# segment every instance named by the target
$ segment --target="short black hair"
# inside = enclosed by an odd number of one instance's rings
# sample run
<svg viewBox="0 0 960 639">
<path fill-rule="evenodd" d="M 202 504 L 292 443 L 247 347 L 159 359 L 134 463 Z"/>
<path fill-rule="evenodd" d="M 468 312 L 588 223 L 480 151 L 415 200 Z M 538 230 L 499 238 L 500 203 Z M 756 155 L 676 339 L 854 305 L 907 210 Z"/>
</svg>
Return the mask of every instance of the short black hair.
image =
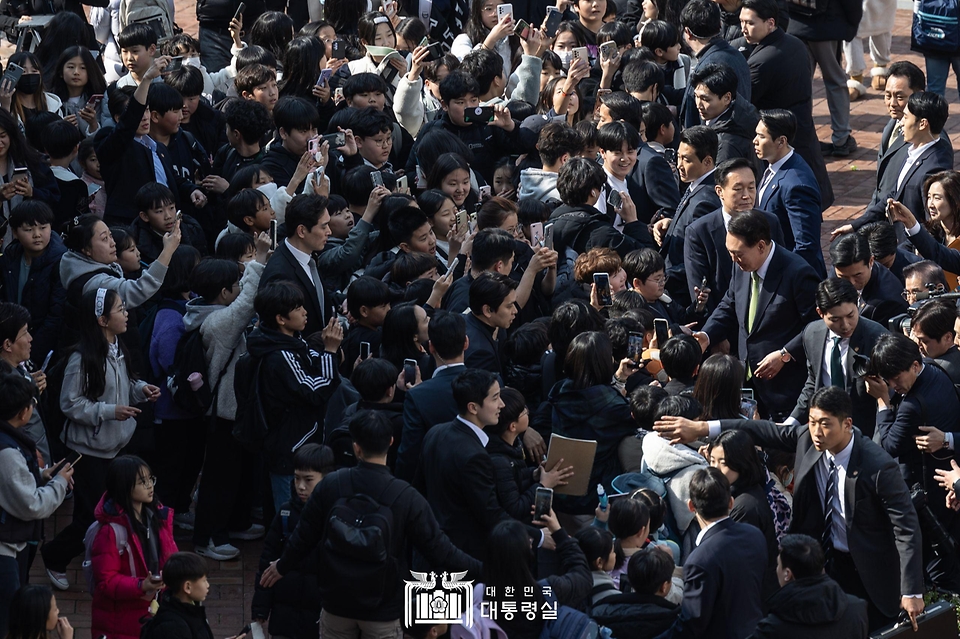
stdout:
<svg viewBox="0 0 960 639">
<path fill-rule="evenodd" d="M 429 343 L 438 356 L 443 360 L 451 360 L 459 357 L 463 354 L 466 337 L 466 324 L 463 314 L 442 310 L 438 310 L 431 319 L 428 328 Z"/>
<path fill-rule="evenodd" d="M 907 102 L 907 110 L 917 118 L 927 120 L 932 134 L 935 138 L 941 133 L 949 115 L 949 109 L 948 104 L 944 97 L 931 91 L 920 91 L 911 94 Z"/>
<path fill-rule="evenodd" d="M 918 345 L 911 339 L 900 333 L 885 333 L 878 338 L 871 355 L 871 367 L 887 380 L 907 371 L 915 363 L 922 363 L 922 357 Z"/>
<path fill-rule="evenodd" d="M 284 96 L 277 101 L 273 110 L 274 123 L 279 132 L 280 128 L 288 133 L 294 130 L 308 130 L 315 127 L 319 118 L 316 107 L 304 98 L 289 96 Z"/>
<path fill-rule="evenodd" d="M 644 125 L 646 140 L 651 141 L 655 140 L 663 126 L 668 126 L 674 122 L 673 116 L 666 106 L 657 102 L 647 101 L 642 104 L 642 118 Z"/>
<path fill-rule="evenodd" d="M 363 138 L 375 136 L 381 133 L 392 132 L 392 123 L 389 117 L 382 111 L 374 107 L 368 107 L 364 109 L 355 111 L 350 119 L 350 127 L 354 135 Z"/>
<path fill-rule="evenodd" d="M 598 45 L 608 41 L 613 41 L 620 47 L 632 46 L 633 41 L 634 30 L 624 22 L 619 20 L 615 20 L 604 23 L 597 32 L 597 43 Z"/>
<path fill-rule="evenodd" d="M 475 315 L 482 316 L 484 306 L 488 306 L 493 311 L 497 311 L 511 291 L 517 289 L 518 283 L 507 276 L 498 273 L 484 272 L 470 283 L 469 294 L 469 308 Z"/>
<path fill-rule="evenodd" d="M 475 78 L 481 95 L 485 94 L 489 91 L 493 81 L 502 76 L 504 71 L 503 59 L 499 53 L 485 48 L 471 50 L 461 61 L 460 71 Z"/>
<path fill-rule="evenodd" d="M 640 113 L 640 101 L 635 97 L 624 91 L 614 91 L 599 98 L 601 104 L 607 108 L 612 120 L 628 122 L 636 128 L 639 128 L 641 122 Z M 583 121 L 576 126 L 578 131 L 584 139 L 584 146 L 592 146 L 594 141 L 584 138 L 583 127 L 590 127 L 595 133 L 597 125 L 590 121 Z"/>
<path fill-rule="evenodd" d="M 226 122 L 233 130 L 238 131 L 246 144 L 257 144 L 273 126 L 267 109 L 262 104 L 255 100 L 233 99 L 228 102 L 224 109 Z"/>
<path fill-rule="evenodd" d="M 699 161 L 704 161 L 707 157 L 711 157 L 715 162 L 718 155 L 719 138 L 715 130 L 705 125 L 695 125 L 684 129 L 681 133 L 679 141 L 693 148 Z"/>
<path fill-rule="evenodd" d="M 503 346 L 503 356 L 509 364 L 520 366 L 534 366 L 538 364 L 549 347 L 549 340 L 546 323 L 541 321 L 535 321 L 523 325 L 512 331 L 509 337 Z"/>
<path fill-rule="evenodd" d="M 816 294 L 816 298 L 817 308 L 824 313 L 842 304 L 849 303 L 857 304 L 859 300 L 859 294 L 853 284 L 847 280 L 839 277 L 831 277 L 819 283 Z"/>
<path fill-rule="evenodd" d="M 147 102 L 149 111 L 162 115 L 172 111 L 180 111 L 183 107 L 183 96 L 173 87 L 163 82 L 154 82 L 150 84 Z"/>
<path fill-rule="evenodd" d="M 709 0 L 690 0 L 683 8 L 680 14 L 680 21 L 683 27 L 688 30 L 695 37 L 702 40 L 707 40 L 719 34 L 721 30 L 721 14 L 718 4 Z"/>
<path fill-rule="evenodd" d="M 632 125 L 628 123 L 619 121 L 615 121 L 604 125 L 598 129 L 597 142 L 600 149 L 608 151 L 620 151 L 625 143 L 628 149 L 635 149 L 639 148 L 641 142 L 638 130 Z"/>
<path fill-rule="evenodd" d="M 451 385 L 453 397 L 458 409 L 458 413 L 462 415 L 467 413 L 468 404 L 473 403 L 482 405 L 487 396 L 490 389 L 497 380 L 496 373 L 480 369 L 466 369 L 455 378 Z"/>
<path fill-rule="evenodd" d="M 185 583 L 189 581 L 196 581 L 208 575 L 206 559 L 195 553 L 186 551 L 180 551 L 171 555 L 164 564 L 162 574 L 164 584 L 173 595 L 179 594 L 182 590 Z"/>
<path fill-rule="evenodd" d="M 514 256 L 516 244 L 514 238 L 507 232 L 498 228 L 486 228 L 475 234 L 471 259 L 474 266 L 478 271 L 486 271 L 501 261 L 506 262 Z"/>
<path fill-rule="evenodd" d="M 727 232 L 738 237 L 750 247 L 754 247 L 762 240 L 769 245 L 771 241 L 771 233 L 770 224 L 764 212 L 757 209 L 752 209 L 736 216 L 729 222 Z"/>
<path fill-rule="evenodd" d="M 395 386 L 400 372 L 395 365 L 385 358 L 371 357 L 358 363 L 354 369 L 351 378 L 351 382 L 358 392 L 362 401 L 370 402 L 378 402 L 385 397 L 391 387 Z"/>
<path fill-rule="evenodd" d="M 673 24 L 664 20 L 651 20 L 642 26 L 639 31 L 640 44 L 652 51 L 659 49 L 665 50 L 679 43 L 680 41 L 680 33 L 677 27 Z"/>
<path fill-rule="evenodd" d="M 707 520 L 712 520 L 727 516 L 730 509 L 731 491 L 729 482 L 719 469 L 711 467 L 697 469 L 690 480 L 689 489 L 690 498 L 698 515 Z M 691 3 L 699 2 L 703 0 L 691 0 Z"/>
<path fill-rule="evenodd" d="M 709 64 L 699 68 L 691 74 L 690 85 L 695 88 L 700 85 L 704 86 L 712 93 L 720 98 L 729 93 L 732 99 L 737 99 L 738 79 L 736 74 L 730 66 L 716 64 Z"/>
<path fill-rule="evenodd" d="M 572 206 L 580 206 L 586 204 L 592 190 L 602 191 L 607 182 L 607 177 L 602 167 L 596 161 L 583 158 L 572 158 L 560 168 L 557 183 L 557 188 L 563 203 Z"/>
<path fill-rule="evenodd" d="M 14 418 L 34 401 L 34 388 L 32 383 L 20 375 L 13 373 L 0 374 L 0 420 L 8 421 Z"/>
<path fill-rule="evenodd" d="M 84 138 L 76 126 L 64 120 L 59 119 L 45 126 L 41 135 L 41 139 L 44 151 L 49 155 L 51 159 L 58 160 L 70 156 Z"/>
<path fill-rule="evenodd" d="M 208 303 L 212 303 L 220 294 L 223 289 L 230 289 L 240 278 L 240 267 L 236 261 L 208 257 L 201 260 L 193 270 L 190 279 L 190 289 Z"/>
<path fill-rule="evenodd" d="M 393 426 L 390 420 L 383 411 L 365 410 L 359 410 L 350 421 L 348 427 L 352 440 L 366 456 L 382 456 L 388 452 L 393 438 Z"/>
<path fill-rule="evenodd" d="M 137 192 L 134 199 L 134 203 L 138 211 L 143 212 L 176 203 L 176 199 L 174 193 L 165 185 L 155 182 L 148 182 L 141 187 Z"/>
<path fill-rule="evenodd" d="M 760 111 L 760 118 L 772 139 L 776 140 L 781 137 L 785 137 L 788 144 L 792 145 L 795 138 L 797 127 L 797 120 L 795 115 L 791 111 L 784 109 L 771 109 Z"/>
<path fill-rule="evenodd" d="M 912 325 L 914 329 L 919 328 L 927 338 L 939 340 L 948 333 L 956 335 L 955 324 L 958 315 L 956 306 L 945 300 L 931 300 L 919 308 L 913 318 Z"/>
<path fill-rule="evenodd" d="M 156 32 L 149 26 L 144 23 L 134 22 L 123 28 L 117 36 L 117 43 L 121 50 L 128 49 L 138 45 L 146 48 L 157 45 L 158 39 Z"/>
<path fill-rule="evenodd" d="M 276 80 L 276 69 L 278 65 L 276 56 L 270 51 L 261 46 L 252 44 L 249 44 L 237 52 L 235 65 L 238 76 L 249 67 L 254 66 L 260 66 L 273 72 L 272 79 Z M 238 82 L 236 91 L 240 91 Z M 260 84 L 264 81 L 254 84 Z"/>
<path fill-rule="evenodd" d="M 325 445 L 314 443 L 306 443 L 295 451 L 293 459 L 293 467 L 295 471 L 308 472 L 317 472 L 325 475 L 335 470 L 335 457 L 331 448 Z"/>
<path fill-rule="evenodd" d="M 390 269 L 391 281 L 396 284 L 406 287 L 410 283 L 417 280 L 424 274 L 437 267 L 438 263 L 436 257 L 428 253 L 399 251 L 393 261 Z"/>
<path fill-rule="evenodd" d="M 809 404 L 811 409 L 816 408 L 835 417 L 842 422 L 852 416 L 852 402 L 850 396 L 845 390 L 835 386 L 827 386 L 815 392 Z"/>
<path fill-rule="evenodd" d="M 896 230 L 890 223 L 885 220 L 867 224 L 857 230 L 858 234 L 865 236 L 868 240 L 871 252 L 875 258 L 880 259 L 893 255 L 897 252 L 899 241 L 897 237 Z"/>
<path fill-rule="evenodd" d="M 238 94 L 248 93 L 252 94 L 255 88 L 271 81 L 276 81 L 275 59 L 272 67 L 264 64 L 254 63 L 240 69 L 238 59 L 238 72 L 234 82 L 235 88 Z M 248 46 L 241 50 L 241 54 L 253 48 Z"/>
<path fill-rule="evenodd" d="M 819 576 L 824 572 L 825 556 L 823 549 L 818 541 L 807 535 L 801 534 L 787 534 L 780 540 L 779 557 L 782 568 L 791 570 L 795 578 L 800 579 Z"/>
<path fill-rule="evenodd" d="M 388 90 L 387 85 L 380 75 L 373 73 L 359 73 L 351 76 L 344 82 L 343 87 L 344 96 L 348 101 L 358 94 L 377 93 L 387 94 Z"/>
<path fill-rule="evenodd" d="M 902 77 L 907 78 L 910 89 L 914 92 L 924 91 L 926 88 L 926 78 L 924 73 L 917 65 L 912 62 L 903 60 L 891 63 L 888 68 L 888 77 Z"/>
<path fill-rule="evenodd" d="M 661 91 L 665 83 L 665 78 L 664 73 L 660 66 L 654 62 L 643 60 L 636 60 L 626 65 L 622 72 L 623 85 L 626 92 L 630 94 L 646 92 L 651 86 L 656 86 L 658 92 Z"/>
<path fill-rule="evenodd" d="M 43 225 L 46 224 L 53 225 L 55 221 L 55 216 L 49 205 L 37 199 L 23 199 L 20 204 L 14 207 L 10 213 L 9 224 L 11 229 L 17 229 L 23 226 Z"/>
<path fill-rule="evenodd" d="M 478 98 L 481 94 L 479 85 L 476 79 L 459 69 L 448 74 L 446 78 L 440 83 L 439 88 L 442 102 L 449 104 L 453 100 L 463 98 L 470 93 Z"/>
<path fill-rule="evenodd" d="M 326 210 L 328 201 L 325 196 L 312 194 L 301 194 L 294 197 L 287 205 L 285 216 L 285 225 L 289 235 L 294 235 L 298 227 L 302 225 L 308 231 L 314 228 L 319 222 Z"/>
<path fill-rule="evenodd" d="M 387 225 L 391 235 L 397 243 L 409 243 L 416 231 L 425 225 L 429 224 L 429 220 L 424 212 L 415 206 L 405 206 L 390 214 Z"/>
<path fill-rule="evenodd" d="M 543 164 L 551 166 L 557 163 L 564 154 L 574 155 L 582 149 L 582 139 L 575 129 L 563 123 L 557 122 L 550 122 L 541 129 L 536 146 Z"/>
<path fill-rule="evenodd" d="M 660 349 L 660 358 L 664 370 L 671 379 L 687 380 L 692 378 L 703 357 L 703 353 L 697 341 L 691 336 L 682 334 L 671 337 Z"/>
<path fill-rule="evenodd" d="M 872 257 L 867 239 L 858 233 L 849 233 L 840 236 L 830 247 L 829 252 L 832 262 L 835 267 L 844 268 L 857 263 L 869 264 Z"/>
<path fill-rule="evenodd" d="M 627 576 L 634 591 L 642 595 L 653 595 L 666 583 L 671 581 L 675 565 L 670 555 L 662 548 L 651 544 L 631 555 L 627 565 Z"/>
<path fill-rule="evenodd" d="M 621 498 L 611 502 L 608 523 L 608 527 L 617 539 L 628 538 L 638 533 L 649 524 L 649 510 L 644 502 L 637 500 Z"/>
<path fill-rule="evenodd" d="M 359 319 L 361 315 L 361 307 L 373 308 L 390 302 L 389 286 L 380 280 L 366 275 L 360 277 L 349 285 L 346 298 L 348 311 L 354 319 Z"/>
<path fill-rule="evenodd" d="M 739 170 L 748 169 L 753 176 L 753 166 L 748 158 L 738 157 L 724 161 L 718 165 L 715 174 L 715 184 L 724 188 L 729 175 Z"/>
<path fill-rule="evenodd" d="M 277 315 L 288 317 L 292 311 L 304 305 L 305 301 L 304 293 L 300 286 L 293 282 L 285 280 L 278 280 L 258 287 L 257 293 L 254 302 L 254 309 L 258 315 L 260 324 L 265 327 L 272 330 L 279 330 L 279 325 L 277 321 Z"/>
<path fill-rule="evenodd" d="M 163 78 L 163 82 L 176 90 L 179 94 L 185 98 L 194 98 L 200 96 L 203 92 L 204 84 L 204 80 L 202 72 L 199 68 L 189 64 L 184 64 L 178 69 L 167 74 Z"/>
<path fill-rule="evenodd" d="M 251 234 L 245 233 L 228 233 L 219 239 L 216 245 L 215 256 L 218 258 L 229 259 L 238 262 L 248 251 L 256 249 L 255 239 Z"/>
<path fill-rule="evenodd" d="M 115 87 L 109 91 L 106 99 L 109 111 L 116 120 L 124 112 L 136 88 L 128 85 L 123 87 Z"/>
<path fill-rule="evenodd" d="M 627 274 L 628 279 L 631 283 L 635 279 L 640 279 L 643 283 L 656 272 L 665 270 L 665 263 L 663 257 L 656 250 L 649 248 L 633 250 L 625 256 L 622 263 L 623 268 Z"/>
<path fill-rule="evenodd" d="M 780 10 L 776 0 L 742 0 L 740 8 L 752 10 L 763 21 L 774 19 L 775 24 L 779 25 L 780 21 Z"/>
</svg>

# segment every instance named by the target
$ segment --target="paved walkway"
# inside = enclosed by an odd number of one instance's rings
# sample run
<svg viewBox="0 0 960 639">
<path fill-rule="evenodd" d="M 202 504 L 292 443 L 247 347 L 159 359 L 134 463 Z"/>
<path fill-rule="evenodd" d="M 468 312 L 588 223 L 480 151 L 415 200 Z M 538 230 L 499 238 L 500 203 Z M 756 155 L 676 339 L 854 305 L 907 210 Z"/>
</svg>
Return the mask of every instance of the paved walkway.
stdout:
<svg viewBox="0 0 960 639">
<path fill-rule="evenodd" d="M 825 213 L 822 242 L 826 254 L 830 231 L 861 212 L 869 200 L 875 184 L 875 160 L 880 134 L 888 118 L 880 93 L 871 90 L 866 97 L 852 104 L 851 124 L 860 148 L 848 158 L 830 160 L 827 165 L 836 195 L 836 204 Z M 238 542 L 243 551 L 239 561 L 225 562 L 209 561 L 211 589 L 207 604 L 209 620 L 217 639 L 233 635 L 244 625 L 249 612 L 260 547 L 258 542 Z M 72 586 L 69 591 L 57 594 L 61 614 L 68 616 L 74 627 L 82 629 L 76 636 L 83 639 L 89 635 L 91 603 L 80 569 L 81 558 L 70 565 L 69 575 Z M 923 68 L 923 58 L 909 51 L 910 12 L 899 10 L 897 17 L 892 46 L 895 59 L 910 59 Z M 830 140 L 829 117 L 822 82 L 815 80 L 814 114 L 820 140 Z M 946 128 L 958 131 L 951 136 L 955 149 L 960 149 L 960 128 L 957 124 L 960 107 L 957 102 L 956 78 L 952 74 L 948 82 L 947 92 L 953 113 Z M 194 3 L 187 0 L 177 0 L 177 21 L 187 32 L 196 33 Z M 46 525 L 48 539 L 69 521 L 72 505 L 68 501 Z M 46 580 L 39 557 L 31 574 L 31 582 L 42 582 Z M 177 534 L 177 541 L 182 549 L 192 550 L 189 534 Z M 960 154 L 955 162 L 960 167 Z"/>
</svg>

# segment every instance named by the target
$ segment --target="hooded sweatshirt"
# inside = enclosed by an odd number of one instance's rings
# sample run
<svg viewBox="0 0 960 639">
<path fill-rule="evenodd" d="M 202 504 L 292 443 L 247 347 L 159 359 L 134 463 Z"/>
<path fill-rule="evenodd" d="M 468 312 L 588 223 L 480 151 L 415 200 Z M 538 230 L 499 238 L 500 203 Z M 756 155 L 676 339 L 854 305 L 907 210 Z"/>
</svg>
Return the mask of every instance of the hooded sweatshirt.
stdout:
<svg viewBox="0 0 960 639">
<path fill-rule="evenodd" d="M 519 198 L 534 198 L 548 204 L 552 199 L 559 205 L 561 198 L 557 186 L 558 173 L 551 172 L 535 168 L 528 168 L 521 171 Z"/>
<path fill-rule="evenodd" d="M 694 472 L 707 465 L 706 460 L 697 452 L 683 445 L 671 445 L 665 440 L 654 434 L 644 436 L 642 445 L 644 468 L 661 477 L 670 476 L 670 480 L 666 483 L 670 510 L 674 515 L 679 529 L 677 532 L 681 534 L 688 528 L 694 517 L 687 507 L 689 496 L 689 483 Z"/>
<path fill-rule="evenodd" d="M 768 600 L 770 612 L 758 625 L 751 639 L 803 639 L 866 638 L 868 633 L 867 610 L 866 602 L 852 595 L 846 594 L 835 581 L 823 573 L 819 576 L 804 578 L 788 583 Z"/>
<path fill-rule="evenodd" d="M 69 290 L 71 283 L 86 273 L 97 272 L 83 286 L 83 293 L 102 288 L 117 290 L 127 310 L 140 306 L 154 296 L 161 286 L 168 268 L 157 260 L 137 279 L 133 280 L 124 279 L 122 268 L 118 263 L 104 264 L 97 262 L 77 251 L 68 250 L 63 256 L 60 262 L 60 278 L 64 289 Z M 99 272 L 105 270 L 113 271 L 113 273 Z"/>
</svg>

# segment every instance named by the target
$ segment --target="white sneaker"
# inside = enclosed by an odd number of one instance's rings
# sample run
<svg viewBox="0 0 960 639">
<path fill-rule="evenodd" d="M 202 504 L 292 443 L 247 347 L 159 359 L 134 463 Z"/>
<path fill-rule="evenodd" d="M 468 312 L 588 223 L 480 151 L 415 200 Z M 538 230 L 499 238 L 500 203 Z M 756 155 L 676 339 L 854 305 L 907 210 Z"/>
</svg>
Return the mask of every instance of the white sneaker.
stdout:
<svg viewBox="0 0 960 639">
<path fill-rule="evenodd" d="M 66 573 L 53 571 L 47 568 L 46 572 L 51 582 L 58 590 L 65 591 L 69 589 L 69 582 Z"/>
<path fill-rule="evenodd" d="M 265 527 L 258 524 L 252 524 L 249 528 L 243 531 L 231 531 L 229 534 L 229 538 L 233 540 L 244 540 L 242 541 L 256 540 L 262 538 L 265 534 Z"/>
<path fill-rule="evenodd" d="M 212 541 L 206 546 L 197 546 L 194 551 L 199 555 L 220 561 L 224 561 L 238 558 L 240 550 L 229 543 L 215 546 Z"/>
<path fill-rule="evenodd" d="M 184 530 L 194 530 L 195 518 L 194 513 L 188 511 L 188 512 L 174 514 L 174 523 L 177 528 Z"/>
</svg>

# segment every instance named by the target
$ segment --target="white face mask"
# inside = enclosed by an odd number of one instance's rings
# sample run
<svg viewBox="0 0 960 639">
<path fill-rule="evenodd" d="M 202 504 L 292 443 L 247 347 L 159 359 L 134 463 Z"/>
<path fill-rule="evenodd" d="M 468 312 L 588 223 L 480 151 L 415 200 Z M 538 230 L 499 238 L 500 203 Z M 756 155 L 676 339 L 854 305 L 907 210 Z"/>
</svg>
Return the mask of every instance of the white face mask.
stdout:
<svg viewBox="0 0 960 639">
<path fill-rule="evenodd" d="M 570 63 L 572 59 L 573 51 L 565 51 L 561 52 L 555 52 L 559 57 L 561 61 L 562 65 L 564 69 L 569 69 Z"/>
</svg>

